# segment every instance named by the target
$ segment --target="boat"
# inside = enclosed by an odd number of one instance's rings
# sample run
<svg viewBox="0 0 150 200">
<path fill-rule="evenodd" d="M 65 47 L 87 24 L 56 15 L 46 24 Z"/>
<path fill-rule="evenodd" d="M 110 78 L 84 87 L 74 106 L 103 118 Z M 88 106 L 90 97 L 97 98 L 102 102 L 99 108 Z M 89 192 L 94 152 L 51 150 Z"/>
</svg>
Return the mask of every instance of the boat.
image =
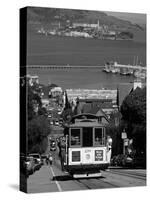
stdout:
<svg viewBox="0 0 150 200">
<path fill-rule="evenodd" d="M 115 60 L 115 62 L 110 61 L 112 62 L 106 62 L 105 67 L 103 70 L 104 72 L 116 74 L 119 73 L 123 75 L 127 75 L 131 74 L 127 67 L 130 65 L 126 65 L 118 64 Z"/>
<path fill-rule="evenodd" d="M 120 74 L 123 75 L 131 75 L 129 70 L 127 69 L 129 68 L 121 68 L 120 70 Z"/>
<path fill-rule="evenodd" d="M 146 79 L 146 72 L 143 72 L 139 70 L 136 70 L 134 73 L 134 77 L 144 79 Z"/>
<path fill-rule="evenodd" d="M 146 71 L 145 73 L 146 68 L 140 65 L 137 65 L 137 61 L 136 64 L 134 62 L 133 65 L 127 64 L 129 65 L 117 63 L 116 61 L 112 62 L 114 61 L 106 62 L 105 67 L 103 70 L 104 72 L 111 73 L 115 74 L 118 73 L 121 75 L 123 75 L 128 76 L 126 75 L 140 76 L 145 77 L 146 75 Z M 145 71 L 143 72 L 139 75 L 136 75 L 138 74 L 134 72 L 137 71 L 141 71 L 141 70 Z"/>
<path fill-rule="evenodd" d="M 104 69 L 103 70 L 104 72 L 109 73 L 111 72 L 111 67 L 108 61 L 105 65 Z"/>
</svg>

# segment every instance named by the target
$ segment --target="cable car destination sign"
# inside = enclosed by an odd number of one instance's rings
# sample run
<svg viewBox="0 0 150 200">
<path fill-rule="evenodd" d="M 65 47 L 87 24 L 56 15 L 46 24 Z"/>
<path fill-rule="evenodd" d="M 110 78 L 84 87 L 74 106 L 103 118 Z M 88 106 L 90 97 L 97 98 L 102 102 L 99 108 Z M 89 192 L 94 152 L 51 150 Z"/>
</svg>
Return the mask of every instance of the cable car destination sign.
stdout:
<svg viewBox="0 0 150 200">
<path fill-rule="evenodd" d="M 103 161 L 103 150 L 95 150 L 95 161 Z"/>
</svg>

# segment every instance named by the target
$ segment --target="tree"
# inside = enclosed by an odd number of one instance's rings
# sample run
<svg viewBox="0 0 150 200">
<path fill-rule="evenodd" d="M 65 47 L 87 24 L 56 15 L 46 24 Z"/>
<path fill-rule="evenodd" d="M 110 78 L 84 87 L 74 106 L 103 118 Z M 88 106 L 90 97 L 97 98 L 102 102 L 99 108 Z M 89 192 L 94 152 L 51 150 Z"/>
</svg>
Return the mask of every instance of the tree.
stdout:
<svg viewBox="0 0 150 200">
<path fill-rule="evenodd" d="M 69 122 L 69 121 L 73 115 L 72 109 L 70 108 L 66 109 L 65 108 L 62 114 L 62 117 L 64 121 Z"/>
<path fill-rule="evenodd" d="M 45 152 L 45 151 L 47 147 L 46 143 L 47 139 L 47 137 L 50 133 L 51 132 L 50 128 L 49 123 L 46 117 L 41 115 L 34 118 L 28 122 L 28 150 L 30 153 L 33 152 L 37 152 L 41 153 Z"/>
<path fill-rule="evenodd" d="M 27 91 L 28 99 L 27 105 L 28 113 L 28 120 L 31 120 L 35 115 L 35 105 L 39 106 L 40 108 L 42 105 L 41 99 L 40 97 L 36 91 L 30 86 L 28 84 L 28 93 Z"/>
<path fill-rule="evenodd" d="M 130 93 L 124 100 L 121 106 L 121 111 L 123 118 L 122 118 L 127 125 L 126 130 L 129 138 L 132 138 L 134 142 L 133 144 L 136 150 L 138 151 L 142 151 L 146 153 L 146 88 L 140 89 L 141 88 L 137 88 L 137 89 Z"/>
<path fill-rule="evenodd" d="M 118 36 L 119 37 L 123 39 L 133 39 L 134 36 L 133 33 L 132 33 L 128 31 L 123 31 L 119 33 Z"/>
<path fill-rule="evenodd" d="M 123 146 L 121 136 L 122 124 L 120 123 L 121 115 L 119 111 L 118 112 L 112 113 L 110 116 L 109 123 L 106 128 L 106 134 L 110 136 L 112 139 L 112 156 L 116 155 L 121 154 L 123 149 L 122 146 Z"/>
<path fill-rule="evenodd" d="M 65 109 L 71 109 L 71 107 L 70 103 L 68 99 L 67 93 L 65 91 Z"/>
<path fill-rule="evenodd" d="M 35 88 L 35 84 L 33 87 L 28 85 L 28 104 L 27 102 L 28 110 L 28 135 L 27 139 L 28 147 L 28 151 L 29 153 L 33 152 L 37 152 L 41 153 L 45 152 L 45 151 L 47 147 L 47 137 L 50 133 L 51 132 L 49 124 L 47 117 L 47 113 L 46 109 L 42 107 L 41 97 L 39 95 L 38 88 L 37 84 Z"/>
<path fill-rule="evenodd" d="M 138 88 L 135 90 L 126 97 L 123 102 L 121 106 L 121 112 L 124 120 L 133 124 L 140 124 L 144 126 L 146 125 L 146 88 L 141 89 L 139 88 Z"/>
</svg>

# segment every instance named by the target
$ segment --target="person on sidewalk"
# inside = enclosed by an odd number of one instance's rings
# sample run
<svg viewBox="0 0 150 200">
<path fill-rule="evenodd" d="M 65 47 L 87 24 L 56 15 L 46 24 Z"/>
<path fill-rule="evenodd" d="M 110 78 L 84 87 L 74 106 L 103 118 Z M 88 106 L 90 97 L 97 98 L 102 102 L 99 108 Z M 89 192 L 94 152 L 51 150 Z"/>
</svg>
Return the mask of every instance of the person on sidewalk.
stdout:
<svg viewBox="0 0 150 200">
<path fill-rule="evenodd" d="M 49 156 L 47 154 L 46 159 L 46 164 L 49 165 Z"/>
<path fill-rule="evenodd" d="M 49 158 L 49 164 L 52 165 L 53 159 L 52 155 L 50 153 Z"/>
</svg>

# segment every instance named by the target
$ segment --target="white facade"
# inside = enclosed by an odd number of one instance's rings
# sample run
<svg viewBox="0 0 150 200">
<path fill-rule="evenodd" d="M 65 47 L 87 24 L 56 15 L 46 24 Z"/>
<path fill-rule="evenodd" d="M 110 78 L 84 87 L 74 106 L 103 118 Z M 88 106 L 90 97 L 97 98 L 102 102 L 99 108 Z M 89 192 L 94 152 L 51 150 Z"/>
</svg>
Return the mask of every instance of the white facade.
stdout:
<svg viewBox="0 0 150 200">
<path fill-rule="evenodd" d="M 76 100 L 76 98 L 83 99 L 112 99 L 112 100 L 115 104 L 117 97 L 117 90 L 103 90 L 105 89 L 100 90 L 96 90 L 95 88 L 95 90 L 85 89 L 67 89 L 66 92 L 67 92 L 67 96 L 69 101 Z"/>
<path fill-rule="evenodd" d="M 37 75 L 31 76 L 33 75 L 27 75 L 28 81 L 29 81 L 29 85 L 32 86 L 34 83 L 39 84 L 39 77 Z"/>
<path fill-rule="evenodd" d="M 49 100 L 47 99 L 41 99 L 42 103 L 42 104 L 43 107 L 47 107 L 49 104 Z"/>
<path fill-rule="evenodd" d="M 62 93 L 63 92 L 61 87 L 55 87 L 53 88 L 52 88 L 50 92 L 51 92 L 52 97 L 60 96 Z"/>
<path fill-rule="evenodd" d="M 74 31 L 70 31 L 72 32 L 65 33 L 65 36 L 69 36 L 80 37 L 91 37 L 88 33 L 84 32 Z"/>
<path fill-rule="evenodd" d="M 137 87 L 142 88 L 142 83 L 140 79 L 139 80 L 135 80 L 133 86 L 134 91 Z"/>
<path fill-rule="evenodd" d="M 84 27 L 97 28 L 98 26 L 98 24 L 94 24 L 82 23 L 73 23 L 73 28 L 80 27 Z"/>
</svg>

